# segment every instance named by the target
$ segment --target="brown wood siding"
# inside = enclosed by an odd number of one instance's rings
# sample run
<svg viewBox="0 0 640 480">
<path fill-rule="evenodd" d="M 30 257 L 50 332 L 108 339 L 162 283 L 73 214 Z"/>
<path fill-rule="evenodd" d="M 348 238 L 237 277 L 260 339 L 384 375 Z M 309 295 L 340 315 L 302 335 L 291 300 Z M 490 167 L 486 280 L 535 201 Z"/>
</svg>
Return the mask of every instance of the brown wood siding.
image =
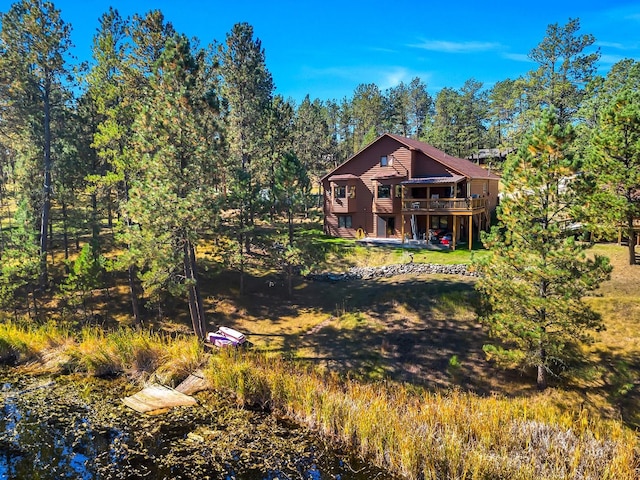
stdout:
<svg viewBox="0 0 640 480">
<path fill-rule="evenodd" d="M 498 198 L 498 180 L 494 179 L 473 179 L 471 182 L 471 196 L 476 195 L 481 198 L 486 198 L 488 211 L 491 212 L 496 209 Z M 485 191 L 485 184 L 486 186 L 486 194 Z"/>
<path fill-rule="evenodd" d="M 371 213 L 370 212 L 366 214 L 361 213 L 349 214 L 352 218 L 352 224 L 351 228 L 339 227 L 338 219 L 339 215 L 334 214 L 325 216 L 325 220 L 324 225 L 326 234 L 331 236 L 345 238 L 356 238 L 358 229 L 362 228 L 365 235 L 373 236 L 374 232 L 374 227 L 371 218 Z M 368 223 L 369 228 L 365 228 Z"/>
<path fill-rule="evenodd" d="M 369 237 L 377 234 L 377 220 L 379 216 L 395 218 L 395 236 L 400 238 L 403 222 L 405 235 L 411 235 L 410 214 L 402 215 L 402 200 L 395 197 L 395 186 L 407 179 L 432 175 L 436 176 L 459 172 L 448 171 L 444 165 L 419 150 L 413 149 L 389 136 L 383 136 L 334 170 L 322 182 L 324 193 L 325 233 L 344 238 L 355 238 L 360 227 Z M 476 178 L 469 181 L 469 192 L 487 200 L 489 213 L 497 206 L 498 179 L 482 179 Z M 345 185 L 348 193 L 349 186 L 355 185 L 356 198 L 343 198 L 339 204 L 332 197 L 332 184 Z M 377 186 L 381 184 L 391 185 L 391 198 L 376 199 Z M 441 198 L 448 197 L 450 187 L 443 185 L 433 185 L 428 188 L 430 194 L 439 193 Z M 351 228 L 338 228 L 340 215 L 351 215 Z M 381 166 L 380 161 L 381 156 L 387 156 L 388 160 L 393 159 L 393 165 Z M 468 195 L 464 181 L 459 196 L 464 198 Z M 443 212 L 442 215 L 467 215 L 466 212 Z M 343 180 L 329 182 L 332 176 L 343 176 Z M 406 187 L 405 192 L 406 198 L 410 198 L 411 187 Z M 486 183 L 488 189 L 485 195 L 483 187 Z M 355 177 L 344 179 L 346 174 Z M 426 218 L 419 218 L 422 223 Z"/>
<path fill-rule="evenodd" d="M 385 137 L 378 142 L 373 144 L 333 171 L 332 175 L 352 174 L 359 177 L 359 180 L 338 181 L 333 183 L 347 185 L 356 184 L 355 206 L 349 201 L 349 211 L 352 216 L 353 231 L 349 232 L 338 228 L 338 222 L 336 206 L 331 197 L 331 183 L 328 178 L 324 178 L 323 185 L 325 192 L 324 210 L 325 214 L 325 232 L 331 235 L 349 238 L 355 237 L 358 228 L 362 228 L 365 233 L 372 236 L 375 231 L 374 198 L 379 184 L 392 184 L 392 198 L 377 200 L 376 204 L 386 214 L 400 213 L 401 205 L 400 198 L 395 198 L 395 186 L 405 179 L 411 163 L 411 153 L 408 148 L 391 138 Z M 381 156 L 393 157 L 393 165 L 380 166 L 380 160 Z M 401 176 L 401 178 L 394 178 L 374 181 L 374 177 L 384 177 L 386 176 Z M 345 209 L 337 209 L 341 211 L 347 213 Z M 399 222 L 396 227 L 399 231 Z"/>
<path fill-rule="evenodd" d="M 423 152 L 416 152 L 412 174 L 413 177 L 421 177 L 433 175 L 443 175 L 449 173 L 445 166 L 422 153 Z"/>
</svg>

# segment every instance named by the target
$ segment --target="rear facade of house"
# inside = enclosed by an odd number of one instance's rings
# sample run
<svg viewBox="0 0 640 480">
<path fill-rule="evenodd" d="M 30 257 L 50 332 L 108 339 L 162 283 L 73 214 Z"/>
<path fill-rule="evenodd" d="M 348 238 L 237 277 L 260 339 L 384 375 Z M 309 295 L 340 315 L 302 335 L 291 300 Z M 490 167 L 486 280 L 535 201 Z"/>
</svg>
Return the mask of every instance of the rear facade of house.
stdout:
<svg viewBox="0 0 640 480">
<path fill-rule="evenodd" d="M 491 215 L 498 202 L 498 176 L 467 160 L 451 156 L 425 143 L 396 135 L 384 134 L 369 145 L 323 177 L 324 229 L 328 235 L 345 238 L 360 238 L 364 236 L 380 238 L 395 238 L 403 240 L 422 240 L 433 243 L 445 243 L 453 248 L 464 243 L 471 245 L 479 230 L 488 228 Z"/>
</svg>

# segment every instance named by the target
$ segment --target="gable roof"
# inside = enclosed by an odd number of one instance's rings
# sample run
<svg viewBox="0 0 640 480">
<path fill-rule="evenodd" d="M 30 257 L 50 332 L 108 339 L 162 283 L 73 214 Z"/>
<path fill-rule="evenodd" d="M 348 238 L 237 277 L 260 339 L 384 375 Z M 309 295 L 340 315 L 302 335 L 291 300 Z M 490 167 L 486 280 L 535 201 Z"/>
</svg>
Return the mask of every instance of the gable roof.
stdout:
<svg viewBox="0 0 640 480">
<path fill-rule="evenodd" d="M 500 177 L 468 160 L 448 155 L 444 152 L 426 143 L 413 139 L 393 134 L 383 134 L 392 138 L 410 148 L 421 152 L 460 174 L 472 178 L 484 178 L 499 179 Z"/>
<path fill-rule="evenodd" d="M 481 178 L 494 179 L 499 180 L 499 176 L 479 166 L 468 160 L 451 156 L 440 150 L 426 143 L 413 139 L 393 134 L 385 133 L 348 159 L 343 163 L 330 171 L 321 180 L 323 181 L 355 157 L 359 155 L 365 150 L 385 137 L 388 137 L 404 145 L 411 150 L 416 150 L 440 163 L 457 174 L 471 178 Z"/>
</svg>

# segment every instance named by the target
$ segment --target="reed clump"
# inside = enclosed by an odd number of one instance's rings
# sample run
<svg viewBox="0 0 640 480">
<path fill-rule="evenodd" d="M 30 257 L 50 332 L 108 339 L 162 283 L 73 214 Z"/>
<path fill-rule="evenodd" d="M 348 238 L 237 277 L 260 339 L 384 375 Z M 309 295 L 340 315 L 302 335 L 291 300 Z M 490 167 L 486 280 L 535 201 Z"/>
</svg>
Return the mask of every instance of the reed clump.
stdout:
<svg viewBox="0 0 640 480">
<path fill-rule="evenodd" d="M 71 338 L 68 330 L 59 326 L 49 323 L 42 325 L 37 325 L 10 320 L 0 322 L 0 362 L 5 363 L 25 364 L 31 362 L 45 362 L 48 352 L 59 350 L 69 343 Z"/>
<path fill-rule="evenodd" d="M 23 365 L 33 362 L 39 362 L 48 371 L 84 373 L 96 376 L 105 376 L 125 374 L 133 379 L 144 382 L 153 376 L 163 383 L 170 384 L 183 379 L 201 365 L 205 358 L 203 345 L 193 336 L 170 336 L 146 330 L 135 330 L 124 328 L 108 331 L 98 327 L 85 327 L 79 333 L 73 334 L 68 329 L 52 324 L 38 326 L 9 321 L 0 323 L 0 362 L 10 364 Z"/>
<path fill-rule="evenodd" d="M 207 379 L 217 388 L 235 395 L 239 402 L 253 405 L 260 404 L 305 424 L 342 444 L 353 447 L 380 466 L 411 479 L 463 478 L 468 479 L 572 479 L 576 478 L 611 479 L 636 479 L 638 474 L 638 444 L 634 433 L 619 423 L 595 417 L 586 409 L 576 413 L 561 411 L 543 397 L 511 399 L 496 397 L 482 397 L 456 390 L 435 393 L 385 382 L 367 384 L 320 374 L 310 368 L 258 354 L 233 350 L 222 352 L 214 357 L 206 370 Z"/>
<path fill-rule="evenodd" d="M 239 349 L 225 349 L 210 357 L 204 368 L 207 379 L 216 390 L 232 395 L 240 405 L 265 408 L 307 425 L 337 443 L 353 448 L 379 466 L 410 479 L 604 479 L 629 480 L 638 478 L 640 470 L 638 441 L 634 433 L 619 422 L 603 419 L 587 409 L 571 412 L 558 408 L 550 397 L 541 395 L 531 398 L 481 397 L 458 390 L 431 392 L 412 386 L 388 382 L 364 383 L 330 373 L 322 373 L 310 367 L 281 358 Z M 98 328 L 85 328 L 78 336 L 53 326 L 36 327 L 6 322 L 0 324 L 0 356 L 11 355 L 18 364 L 46 359 L 49 364 L 57 362 L 60 371 L 85 372 L 92 375 L 125 374 L 143 381 L 153 376 L 166 383 L 182 378 L 202 364 L 207 357 L 200 342 L 193 337 L 171 337 L 147 331 L 120 330 L 106 332 Z"/>
</svg>

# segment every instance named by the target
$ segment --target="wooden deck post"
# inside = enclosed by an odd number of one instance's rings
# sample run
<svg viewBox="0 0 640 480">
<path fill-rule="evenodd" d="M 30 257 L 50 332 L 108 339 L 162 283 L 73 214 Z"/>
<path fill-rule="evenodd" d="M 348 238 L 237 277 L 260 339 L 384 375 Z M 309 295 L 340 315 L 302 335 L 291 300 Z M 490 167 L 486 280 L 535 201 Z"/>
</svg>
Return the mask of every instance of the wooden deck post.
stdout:
<svg viewBox="0 0 640 480">
<path fill-rule="evenodd" d="M 472 250 L 473 232 L 473 215 L 469 215 L 468 220 L 468 243 L 470 252 Z"/>
<path fill-rule="evenodd" d="M 459 220 L 458 216 L 453 215 L 453 231 L 451 247 L 452 250 L 455 250 L 456 246 L 456 242 L 458 227 Z"/>
</svg>

